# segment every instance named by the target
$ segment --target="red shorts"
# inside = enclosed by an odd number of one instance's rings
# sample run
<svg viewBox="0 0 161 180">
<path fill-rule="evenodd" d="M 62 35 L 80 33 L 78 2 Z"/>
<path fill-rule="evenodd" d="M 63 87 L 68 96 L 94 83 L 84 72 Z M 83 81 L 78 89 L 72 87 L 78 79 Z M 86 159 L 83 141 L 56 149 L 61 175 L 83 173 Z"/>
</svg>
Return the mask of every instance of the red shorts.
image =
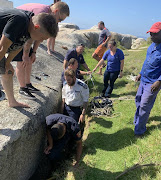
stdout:
<svg viewBox="0 0 161 180">
<path fill-rule="evenodd" d="M 94 52 L 97 56 L 98 55 L 101 59 L 103 57 L 104 53 L 107 49 L 104 45 L 103 47 L 102 44 L 98 46 Z"/>
</svg>

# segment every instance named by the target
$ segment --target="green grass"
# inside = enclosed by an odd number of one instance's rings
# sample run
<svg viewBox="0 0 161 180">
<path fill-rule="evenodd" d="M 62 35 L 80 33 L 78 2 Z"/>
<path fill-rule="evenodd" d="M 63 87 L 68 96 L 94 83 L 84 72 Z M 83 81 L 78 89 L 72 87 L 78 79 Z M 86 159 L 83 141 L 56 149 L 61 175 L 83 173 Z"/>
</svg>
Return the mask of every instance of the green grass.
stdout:
<svg viewBox="0 0 161 180">
<path fill-rule="evenodd" d="M 100 117 L 98 118 L 89 116 L 86 123 L 86 128 L 84 136 L 84 146 L 82 158 L 80 165 L 77 169 L 72 167 L 72 161 L 66 161 L 66 164 L 56 172 L 52 172 L 55 179 L 78 180 L 113 180 L 126 169 L 137 163 L 143 164 L 150 163 L 160 163 L 161 159 L 161 134 L 160 130 L 161 124 L 161 94 L 159 93 L 149 119 L 147 126 L 147 133 L 143 139 L 135 139 L 133 129 L 134 129 L 133 120 L 135 112 L 135 104 L 134 100 L 137 89 L 134 82 L 127 80 L 126 77 L 131 74 L 137 75 L 140 71 L 146 55 L 146 49 L 140 51 L 134 51 L 132 52 L 124 49 L 125 59 L 124 78 L 116 80 L 112 96 L 114 109 L 117 116 L 112 118 L 104 117 Z M 118 179 L 125 180 L 161 180 L 161 166 L 147 166 L 147 167 L 135 169 L 124 175 Z M 90 94 L 90 99 L 100 93 L 103 87 L 103 77 L 96 74 L 94 74 L 95 88 L 93 88 L 91 83 L 89 80 Z M 86 49 L 84 56 L 87 63 L 92 70 L 97 62 L 90 57 L 94 49 Z M 120 100 L 119 97 L 121 97 L 125 100 Z M 127 97 L 130 100 L 126 100 Z"/>
</svg>

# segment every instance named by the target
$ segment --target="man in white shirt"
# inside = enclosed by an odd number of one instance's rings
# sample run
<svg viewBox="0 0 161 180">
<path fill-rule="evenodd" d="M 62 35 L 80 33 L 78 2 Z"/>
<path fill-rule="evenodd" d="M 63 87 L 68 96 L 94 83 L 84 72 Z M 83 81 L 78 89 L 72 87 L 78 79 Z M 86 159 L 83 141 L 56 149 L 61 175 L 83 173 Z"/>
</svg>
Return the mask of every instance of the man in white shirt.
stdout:
<svg viewBox="0 0 161 180">
<path fill-rule="evenodd" d="M 62 91 L 62 110 L 63 114 L 67 115 L 71 117 L 77 121 L 77 122 L 82 123 L 85 121 L 85 117 L 86 111 L 88 105 L 89 93 L 89 89 L 87 85 L 82 81 L 76 78 L 76 74 L 74 70 L 70 69 L 67 69 L 65 72 L 65 76 L 66 84 L 65 82 Z M 81 106 L 84 109 L 82 110 L 81 111 Z"/>
</svg>

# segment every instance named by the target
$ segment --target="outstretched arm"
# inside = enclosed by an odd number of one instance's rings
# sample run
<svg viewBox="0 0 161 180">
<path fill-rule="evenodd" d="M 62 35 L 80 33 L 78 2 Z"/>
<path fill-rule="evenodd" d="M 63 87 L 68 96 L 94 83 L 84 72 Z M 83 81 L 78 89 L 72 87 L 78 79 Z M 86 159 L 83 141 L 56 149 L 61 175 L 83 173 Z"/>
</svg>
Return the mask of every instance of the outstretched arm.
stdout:
<svg viewBox="0 0 161 180">
<path fill-rule="evenodd" d="M 76 152 L 76 161 L 75 166 L 78 166 L 79 164 L 80 159 L 82 154 L 82 148 L 83 150 L 82 144 L 82 140 L 75 142 L 77 143 Z"/>
<path fill-rule="evenodd" d="M 84 68 L 88 71 L 90 71 L 90 70 L 87 64 L 85 63 L 83 64 L 82 64 Z"/>
<path fill-rule="evenodd" d="M 30 51 L 33 41 L 34 40 L 30 39 L 27 41 L 26 42 L 24 45 L 23 49 L 23 53 L 22 60 L 23 60 L 22 64 L 24 68 L 25 68 L 28 63 L 29 63 L 30 59 L 29 55 Z"/>
<path fill-rule="evenodd" d="M 101 59 L 93 70 L 93 72 L 95 72 L 99 66 L 103 65 L 104 61 L 105 60 Z"/>
<path fill-rule="evenodd" d="M 50 131 L 51 130 L 47 129 L 47 138 L 49 145 L 48 146 L 44 151 L 45 154 L 49 154 L 51 149 L 53 148 L 53 141 L 52 137 L 50 133 Z"/>
<path fill-rule="evenodd" d="M 85 116 L 88 105 L 88 102 L 84 102 L 83 104 L 83 108 L 81 116 L 80 114 L 79 123 L 86 121 L 85 120 Z"/>
<path fill-rule="evenodd" d="M 2 59 L 5 55 L 7 53 L 8 49 L 12 44 L 12 41 L 9 39 L 4 35 L 3 34 L 0 40 L 0 60 L 2 60 Z"/>
</svg>

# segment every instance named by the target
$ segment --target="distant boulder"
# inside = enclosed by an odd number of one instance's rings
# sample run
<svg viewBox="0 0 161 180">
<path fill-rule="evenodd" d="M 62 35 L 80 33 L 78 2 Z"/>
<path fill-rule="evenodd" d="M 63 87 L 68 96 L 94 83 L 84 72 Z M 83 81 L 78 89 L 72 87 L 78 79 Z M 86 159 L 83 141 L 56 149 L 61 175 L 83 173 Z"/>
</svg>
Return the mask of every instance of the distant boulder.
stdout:
<svg viewBox="0 0 161 180">
<path fill-rule="evenodd" d="M 146 41 L 145 39 L 141 38 L 137 38 L 137 39 L 133 41 L 131 48 L 131 49 L 135 49 L 139 48 L 139 47 L 142 43 Z"/>
<path fill-rule="evenodd" d="M 71 29 L 80 30 L 80 29 L 77 25 L 69 23 L 59 23 L 59 28 L 67 28 Z"/>
<path fill-rule="evenodd" d="M 95 25 L 89 29 L 96 30 L 100 30 L 98 27 L 98 25 Z"/>
</svg>

